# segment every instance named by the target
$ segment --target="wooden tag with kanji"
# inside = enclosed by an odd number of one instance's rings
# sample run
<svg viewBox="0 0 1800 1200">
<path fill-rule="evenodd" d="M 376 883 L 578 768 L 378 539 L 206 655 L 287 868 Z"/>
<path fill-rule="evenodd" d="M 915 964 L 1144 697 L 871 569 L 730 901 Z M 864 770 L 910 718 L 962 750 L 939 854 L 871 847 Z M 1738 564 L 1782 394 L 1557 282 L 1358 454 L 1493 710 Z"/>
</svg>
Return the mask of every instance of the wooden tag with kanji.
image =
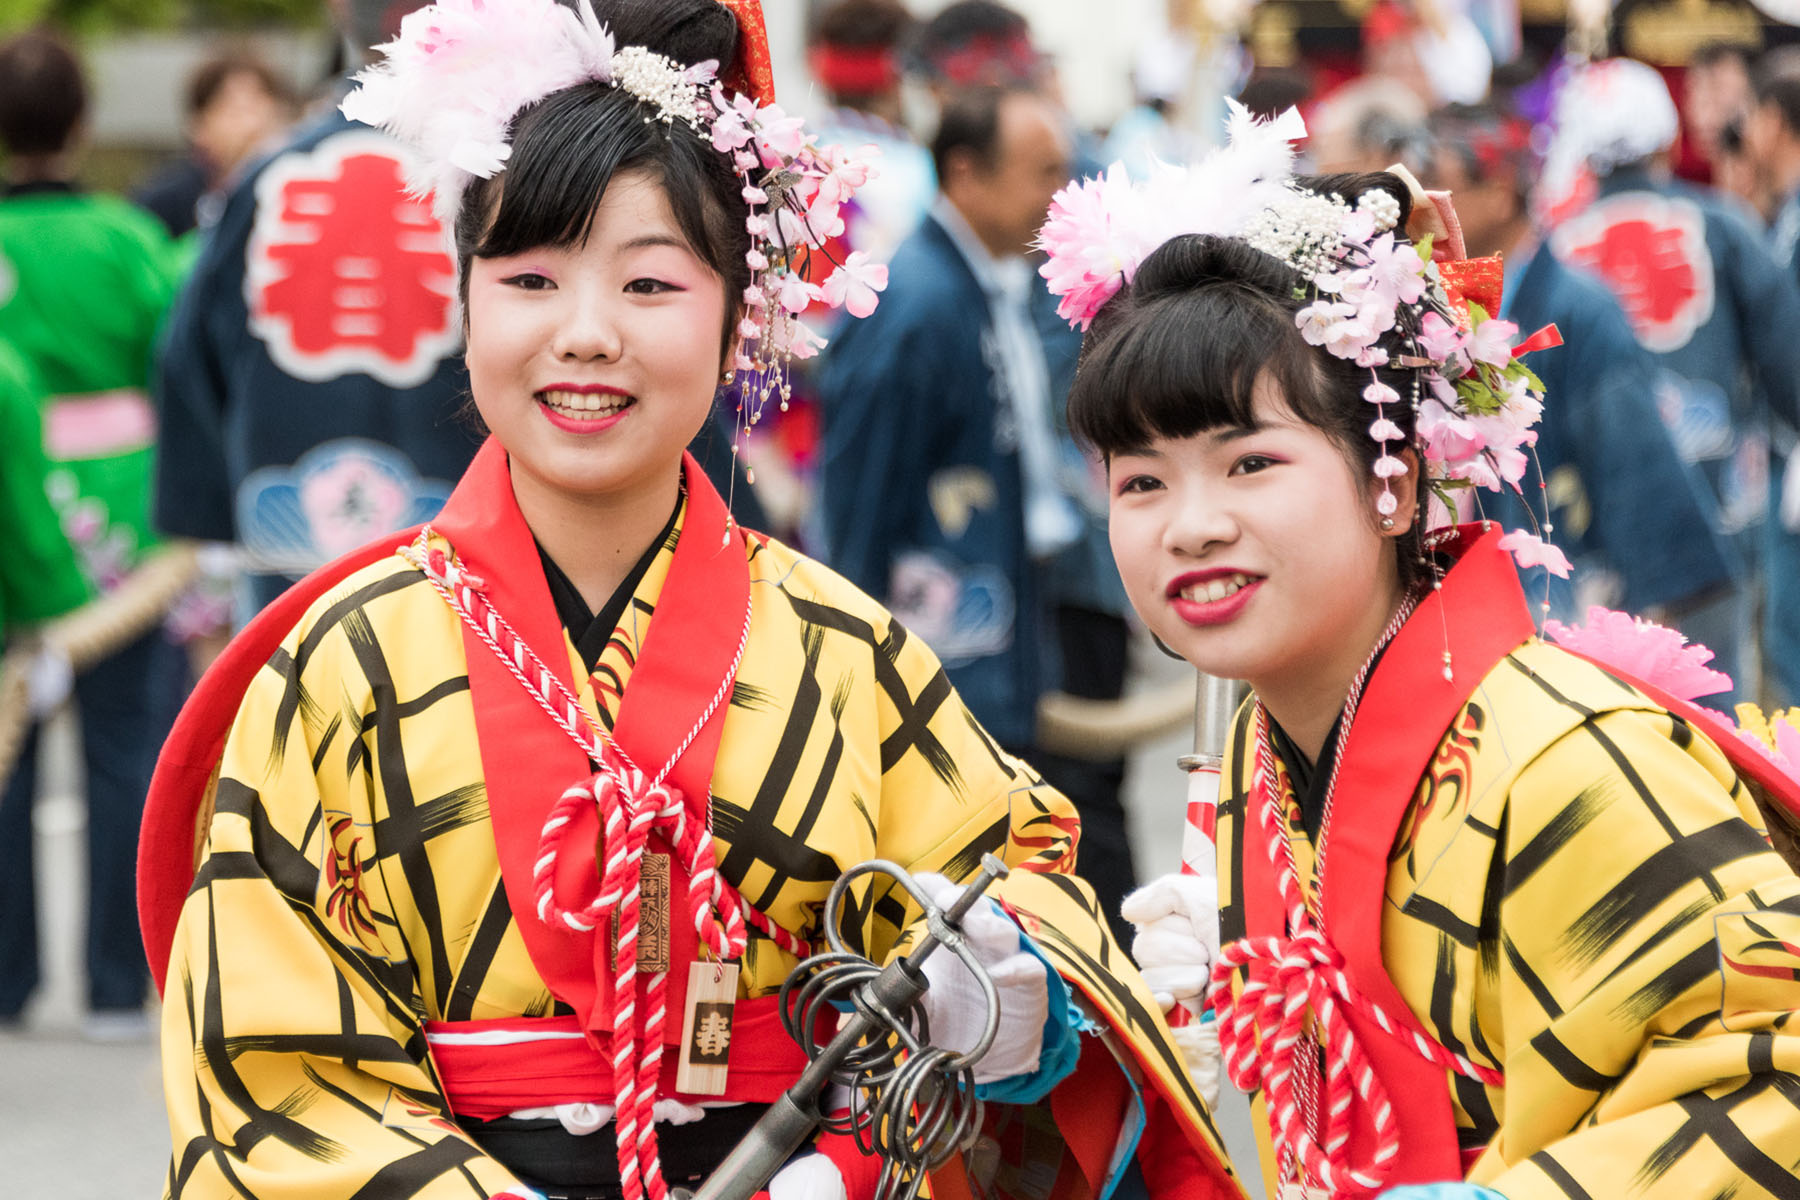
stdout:
<svg viewBox="0 0 1800 1200">
<path fill-rule="evenodd" d="M 732 963 L 697 961 L 690 966 L 676 1085 L 679 1092 L 692 1095 L 723 1095 L 726 1088 L 739 967 Z"/>
<path fill-rule="evenodd" d="M 670 857 L 666 854 L 647 852 L 642 857 L 640 869 L 640 897 L 636 967 L 639 972 L 660 973 L 670 969 L 670 911 L 671 877 Z M 616 952 L 618 932 L 616 916 L 608 922 L 608 932 Z"/>
</svg>

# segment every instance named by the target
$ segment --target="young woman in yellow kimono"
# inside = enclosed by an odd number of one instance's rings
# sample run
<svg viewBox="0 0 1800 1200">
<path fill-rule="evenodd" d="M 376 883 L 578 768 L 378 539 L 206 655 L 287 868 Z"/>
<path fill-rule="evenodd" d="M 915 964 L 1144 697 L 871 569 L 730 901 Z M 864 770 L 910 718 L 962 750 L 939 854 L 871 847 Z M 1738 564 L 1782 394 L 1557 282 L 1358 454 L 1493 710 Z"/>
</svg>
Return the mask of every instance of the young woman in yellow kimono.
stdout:
<svg viewBox="0 0 1800 1200">
<path fill-rule="evenodd" d="M 842 579 L 777 542 L 740 529 L 685 449 L 705 421 L 725 375 L 747 375 L 756 403 L 779 391 L 783 356 L 807 346 L 790 315 L 818 298 L 866 313 L 882 278 L 854 256 L 818 286 L 799 271 L 866 169 L 840 151 L 815 146 L 771 101 L 759 10 L 705 0 L 620 0 L 604 13 L 537 0 L 447 0 L 412 15 L 347 109 L 414 142 L 438 211 L 455 231 L 473 403 L 492 436 L 433 525 L 386 538 L 303 582 L 244 632 L 203 683 L 164 755 L 148 817 L 139 883 L 151 960 L 166 988 L 163 1054 L 173 1145 L 167 1193 L 183 1197 L 558 1197 L 655 1200 L 705 1177 L 806 1064 L 776 1013 L 775 990 L 820 940 L 820 906 L 840 873 L 874 856 L 961 880 L 991 851 L 1015 869 L 974 915 L 1003 1000 L 1001 1034 L 975 1071 L 993 1103 L 979 1183 L 1001 1195 L 1104 1197 L 1127 1166 L 1139 1131 L 1172 1178 L 1152 1191 L 1196 1200 L 1240 1195 L 1144 988 L 1070 873 L 1079 825 L 1067 802 L 973 722 L 929 649 Z M 771 1193 L 796 1200 L 869 1195 L 875 1167 L 839 1136 L 778 1172 Z M 878 961 L 902 947 L 920 912 L 901 889 L 866 884 L 855 891 L 849 939 Z M 954 1003 L 975 981 L 926 965 L 933 1028 L 971 1024 Z"/>
<path fill-rule="evenodd" d="M 1800 1002 L 1800 884 L 1766 839 L 1759 812 L 1731 762 L 1745 747 L 1706 736 L 1692 707 L 1540 640 L 1509 556 L 1559 565 L 1549 544 L 1481 522 L 1428 527 L 1434 489 L 1455 505 L 1468 484 L 1516 486 L 1526 473 L 1536 382 L 1512 356 L 1513 329 L 1492 320 L 1499 264 L 1463 262 L 1452 210 L 1394 174 L 1291 180 L 1289 140 L 1305 133 L 1294 114 L 1260 127 L 1239 113 L 1230 149 L 1136 190 L 1119 178 L 1090 181 L 1060 196 L 1043 238 L 1066 316 L 1092 321 L 1070 404 L 1071 426 L 1106 457 L 1114 552 L 1137 612 L 1166 644 L 1207 674 L 1246 680 L 1254 691 L 1230 736 L 1217 809 L 1217 895 L 1197 895 L 1192 880 L 1160 880 L 1126 908 L 1141 921 L 1135 952 L 1164 1005 L 1211 1006 L 1229 1078 L 1255 1095 L 1270 1195 L 1508 1200 L 1800 1196 L 1800 1040 L 1788 1026 Z"/>
</svg>

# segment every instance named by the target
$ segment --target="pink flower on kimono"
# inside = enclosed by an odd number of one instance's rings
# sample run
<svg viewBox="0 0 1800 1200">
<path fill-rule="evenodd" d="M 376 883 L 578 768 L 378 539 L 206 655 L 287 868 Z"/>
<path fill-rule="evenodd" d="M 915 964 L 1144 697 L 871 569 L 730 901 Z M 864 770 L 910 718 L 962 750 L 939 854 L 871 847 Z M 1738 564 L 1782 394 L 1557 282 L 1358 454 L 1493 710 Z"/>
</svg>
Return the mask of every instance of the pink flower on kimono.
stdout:
<svg viewBox="0 0 1800 1200">
<path fill-rule="evenodd" d="M 1540 566 L 1561 578 L 1568 578 L 1572 565 L 1560 549 L 1536 536 L 1521 530 L 1514 530 L 1504 535 L 1498 543 L 1499 548 L 1509 553 L 1520 567 L 1528 568 Z"/>
<path fill-rule="evenodd" d="M 872 260 L 866 251 L 855 251 L 824 281 L 823 290 L 826 301 L 835 307 L 843 307 L 854 316 L 860 318 L 869 316 L 879 304 L 877 294 L 885 289 L 888 281 L 888 269 L 886 265 Z"/>
<path fill-rule="evenodd" d="M 1573 626 L 1554 620 L 1545 621 L 1545 631 L 1551 640 L 1607 666 L 1688 700 L 1729 690 L 1733 686 L 1730 676 L 1707 666 L 1714 654 L 1704 646 L 1690 645 L 1680 632 L 1618 611 L 1592 605 L 1583 625 Z"/>
</svg>

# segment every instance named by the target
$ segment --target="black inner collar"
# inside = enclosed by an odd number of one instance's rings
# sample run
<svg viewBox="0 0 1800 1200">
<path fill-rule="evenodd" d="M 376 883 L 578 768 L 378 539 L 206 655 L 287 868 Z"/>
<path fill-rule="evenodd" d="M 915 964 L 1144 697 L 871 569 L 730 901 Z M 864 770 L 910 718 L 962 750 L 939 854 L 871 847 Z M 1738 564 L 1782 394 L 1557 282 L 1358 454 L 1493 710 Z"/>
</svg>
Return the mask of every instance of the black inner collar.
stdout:
<svg viewBox="0 0 1800 1200">
<path fill-rule="evenodd" d="M 1280 758 L 1300 805 L 1302 823 L 1309 837 L 1317 844 L 1323 821 L 1327 789 L 1344 729 L 1343 714 L 1341 710 L 1326 738 L 1317 762 L 1311 761 L 1271 715 L 1268 722 L 1272 749 Z M 1375 655 L 1365 681 L 1365 691 L 1387 649 L 1385 644 Z"/>
<path fill-rule="evenodd" d="M 537 549 L 556 610 L 588 672 L 593 672 L 604 649 L 622 619 L 633 596 L 674 526 L 684 497 L 679 497 L 667 523 L 609 597 L 598 613 L 591 611 L 577 587 L 539 543 Z"/>
</svg>

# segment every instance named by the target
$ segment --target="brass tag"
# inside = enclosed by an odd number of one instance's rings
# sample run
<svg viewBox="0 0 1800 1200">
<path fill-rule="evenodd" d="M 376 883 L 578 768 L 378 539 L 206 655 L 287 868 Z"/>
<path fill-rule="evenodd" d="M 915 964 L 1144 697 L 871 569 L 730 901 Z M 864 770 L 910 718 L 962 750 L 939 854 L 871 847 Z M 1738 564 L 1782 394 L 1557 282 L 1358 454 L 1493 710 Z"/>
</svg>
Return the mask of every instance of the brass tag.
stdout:
<svg viewBox="0 0 1800 1200">
<path fill-rule="evenodd" d="M 639 972 L 660 973 L 668 971 L 670 964 L 669 934 L 670 928 L 670 857 L 665 854 L 646 852 L 640 862 L 640 896 L 636 968 Z M 608 915 L 606 932 L 611 950 L 609 961 L 616 961 L 619 928 L 618 913 Z"/>
<path fill-rule="evenodd" d="M 690 966 L 677 1078 L 677 1090 L 688 1095 L 723 1095 L 726 1089 L 739 967 L 732 963 L 697 961 Z"/>
<path fill-rule="evenodd" d="M 639 927 L 637 953 L 637 970 L 647 973 L 664 973 L 670 968 L 670 895 L 671 887 L 670 856 L 659 853 L 646 853 L 641 861 Z"/>
</svg>

